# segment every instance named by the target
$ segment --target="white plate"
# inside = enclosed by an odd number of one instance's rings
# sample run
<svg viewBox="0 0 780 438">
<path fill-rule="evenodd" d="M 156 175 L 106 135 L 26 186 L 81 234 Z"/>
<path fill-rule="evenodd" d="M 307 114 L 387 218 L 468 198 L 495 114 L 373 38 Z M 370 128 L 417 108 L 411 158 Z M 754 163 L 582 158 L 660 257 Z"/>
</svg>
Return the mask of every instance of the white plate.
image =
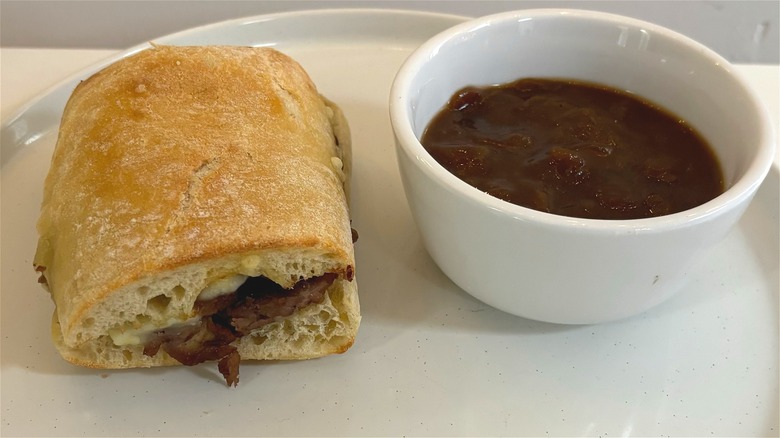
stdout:
<svg viewBox="0 0 780 438">
<path fill-rule="evenodd" d="M 462 20 L 458 17 L 373 10 L 294 13 L 220 23 L 159 39 L 159 43 L 272 45 L 301 61 L 323 93 L 343 106 L 353 130 L 355 149 L 353 212 L 360 239 L 355 246 L 364 321 L 354 347 L 344 355 L 303 362 L 243 363 L 239 388 L 227 389 L 214 365 L 111 372 L 75 368 L 61 360 L 49 341 L 49 320 L 54 305 L 36 284 L 31 262 L 36 240 L 34 225 L 61 109 L 78 78 L 66 82 L 32 103 L 2 129 L 2 435 L 320 435 L 551 435 L 778 435 L 778 170 L 775 166 L 737 230 L 693 273 L 688 288 L 661 307 L 632 319 L 598 326 L 557 326 L 516 318 L 487 307 L 458 289 L 435 267 L 422 247 L 406 205 L 397 170 L 387 112 L 387 96 L 394 73 L 411 50 L 427 37 Z M 100 65 L 78 76 L 84 78 Z"/>
</svg>

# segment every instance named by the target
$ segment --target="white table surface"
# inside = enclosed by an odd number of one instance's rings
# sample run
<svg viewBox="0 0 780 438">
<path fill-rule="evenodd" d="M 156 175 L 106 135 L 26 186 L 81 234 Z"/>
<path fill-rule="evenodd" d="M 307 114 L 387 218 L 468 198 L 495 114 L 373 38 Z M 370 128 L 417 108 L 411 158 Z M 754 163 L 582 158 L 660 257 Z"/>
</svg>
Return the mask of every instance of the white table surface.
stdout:
<svg viewBox="0 0 780 438">
<path fill-rule="evenodd" d="M 0 119 L 5 120 L 23 108 L 27 102 L 64 80 L 74 75 L 93 64 L 119 52 L 112 50 L 33 49 L 3 48 L 0 51 Z M 780 127 L 780 65 L 739 65 L 735 67 L 744 73 L 750 82 L 764 99 L 776 127 Z M 775 156 L 775 166 L 780 165 L 780 150 Z M 714 434 L 718 434 L 718 423 L 713 423 Z M 588 429 L 582 433 L 588 435 L 597 433 Z M 8 407 L 1 407 L 0 418 Z M 463 422 L 476 421 L 473 419 L 464 417 Z M 777 428 L 772 428 L 770 434 L 777 434 Z M 58 434 L 58 430 L 50 430 L 52 435 Z M 357 350 L 354 354 L 364 354 L 365 352 Z M 3 251 L 3 258 L 11 255 Z M 622 433 L 631 435 L 631 429 Z M 776 399 L 766 402 L 777 404 Z M 196 415 L 207 415 L 204 411 Z M 3 333 L 3 340 L 9 334 Z M 262 434 L 262 429 L 258 429 L 258 434 Z M 91 413 L 83 413 L 88 417 Z M 83 421 L 93 421 L 88 418 Z"/>
</svg>

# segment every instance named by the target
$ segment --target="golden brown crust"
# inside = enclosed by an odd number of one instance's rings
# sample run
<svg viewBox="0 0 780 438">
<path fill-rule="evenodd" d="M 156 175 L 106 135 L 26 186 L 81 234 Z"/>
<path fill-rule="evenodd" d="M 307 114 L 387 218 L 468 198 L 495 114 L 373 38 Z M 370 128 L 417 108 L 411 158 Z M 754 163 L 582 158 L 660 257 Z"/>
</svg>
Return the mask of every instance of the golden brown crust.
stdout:
<svg viewBox="0 0 780 438">
<path fill-rule="evenodd" d="M 57 307 L 63 344 L 73 349 L 99 335 L 114 323 L 100 306 L 113 296 L 192 264 L 202 264 L 205 277 L 218 270 L 225 259 L 240 265 L 240 257 L 299 251 L 325 261 L 315 269 L 344 273 L 354 262 L 343 176 L 337 164 L 343 153 L 334 140 L 334 112 L 319 95 L 309 77 L 295 61 L 273 49 L 220 46 L 200 47 L 155 46 L 115 63 L 84 81 L 75 89 L 65 109 L 45 189 L 38 229 L 40 237 L 34 263 L 43 273 Z M 180 310 L 192 305 L 196 296 L 189 292 L 185 295 L 174 294 Z M 298 273 L 263 272 L 280 282 L 294 282 Z"/>
</svg>

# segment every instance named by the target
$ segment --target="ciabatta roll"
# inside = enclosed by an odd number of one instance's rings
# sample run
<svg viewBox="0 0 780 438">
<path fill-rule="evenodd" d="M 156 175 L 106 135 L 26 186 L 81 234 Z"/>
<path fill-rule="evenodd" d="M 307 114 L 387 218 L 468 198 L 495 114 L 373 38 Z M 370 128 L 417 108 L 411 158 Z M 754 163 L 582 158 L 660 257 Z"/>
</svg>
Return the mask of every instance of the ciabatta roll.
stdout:
<svg viewBox="0 0 780 438">
<path fill-rule="evenodd" d="M 56 306 L 51 333 L 63 358 L 78 365 L 100 368 L 147 367 L 217 361 L 229 384 L 238 383 L 238 359 L 308 359 L 346 351 L 353 343 L 360 320 L 347 196 L 350 161 L 348 126 L 337 106 L 321 96 L 301 66 L 286 55 L 269 48 L 155 46 L 114 63 L 78 85 L 65 108 L 46 186 L 38 227 L 40 237 L 34 263 Z"/>
</svg>

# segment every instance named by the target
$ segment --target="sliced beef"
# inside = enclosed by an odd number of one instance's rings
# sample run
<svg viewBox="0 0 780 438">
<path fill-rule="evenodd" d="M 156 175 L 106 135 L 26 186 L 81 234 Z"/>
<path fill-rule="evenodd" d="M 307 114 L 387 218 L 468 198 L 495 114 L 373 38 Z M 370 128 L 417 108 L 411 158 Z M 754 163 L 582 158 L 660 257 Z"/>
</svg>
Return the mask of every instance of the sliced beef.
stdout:
<svg viewBox="0 0 780 438">
<path fill-rule="evenodd" d="M 195 313 L 202 316 L 208 316 L 213 315 L 230 306 L 237 300 L 236 293 L 221 295 L 215 298 L 208 300 L 199 300 L 195 302 L 194 307 Z"/>
<path fill-rule="evenodd" d="M 238 338 L 229 328 L 216 323 L 210 318 L 203 318 L 196 331 L 186 332 L 170 338 L 162 344 L 162 348 L 171 356 L 184 365 L 193 365 L 207 361 L 221 359 L 237 349 L 229 343 Z"/>
<path fill-rule="evenodd" d="M 199 323 L 195 325 L 172 327 L 157 332 L 145 343 L 144 354 L 153 357 L 161 348 L 176 360 L 185 365 L 193 365 L 212 360 L 219 360 L 219 369 L 229 386 L 235 386 L 238 382 L 238 374 L 240 355 L 231 343 L 237 339 L 264 325 L 291 315 L 297 310 L 314 303 L 321 303 L 327 290 L 338 275 L 329 273 L 318 277 L 300 281 L 290 289 L 286 289 L 264 277 L 251 277 L 234 293 L 195 303 L 195 312 L 202 316 Z"/>
<path fill-rule="evenodd" d="M 225 315 L 230 318 L 230 324 L 238 333 L 245 334 L 276 320 L 293 314 L 296 310 L 307 306 L 312 303 L 320 303 L 323 299 L 326 291 L 336 278 L 336 274 L 325 274 L 325 275 L 297 283 L 292 290 L 286 290 L 269 280 L 259 277 L 254 278 L 265 280 L 267 286 L 261 289 L 268 291 L 258 296 L 252 293 L 240 299 L 233 305 L 224 310 Z"/>
<path fill-rule="evenodd" d="M 37 281 L 38 281 L 39 284 L 48 285 L 47 280 L 44 273 L 47 267 L 43 266 L 34 265 L 35 269 L 35 271 L 39 273 L 39 277 Z"/>
<path fill-rule="evenodd" d="M 238 352 L 234 350 L 226 356 L 221 359 L 218 364 L 218 368 L 220 372 L 224 377 L 228 386 L 237 386 L 239 379 L 239 372 L 240 356 Z"/>
</svg>

